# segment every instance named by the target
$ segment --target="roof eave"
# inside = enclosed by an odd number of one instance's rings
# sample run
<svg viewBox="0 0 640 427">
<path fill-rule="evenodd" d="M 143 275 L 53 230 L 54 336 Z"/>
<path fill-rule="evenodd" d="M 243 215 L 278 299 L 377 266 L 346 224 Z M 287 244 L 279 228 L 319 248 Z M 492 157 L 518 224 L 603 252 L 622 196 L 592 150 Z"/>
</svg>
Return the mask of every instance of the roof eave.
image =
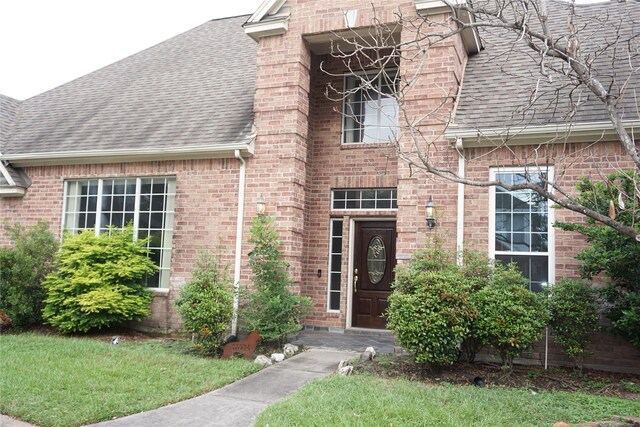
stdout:
<svg viewBox="0 0 640 427">
<path fill-rule="evenodd" d="M 265 0 L 258 8 L 254 13 L 247 21 L 247 23 L 253 23 L 261 21 L 266 15 L 273 14 L 277 12 L 281 8 L 285 2 L 285 0 Z"/>
<path fill-rule="evenodd" d="M 549 125 L 500 127 L 488 128 L 461 128 L 456 125 L 449 126 L 445 133 L 446 138 L 453 143 L 460 144 L 465 148 L 476 147 L 493 147 L 503 145 L 526 145 L 531 144 L 569 142 L 575 143 L 617 139 L 617 133 L 610 121 L 554 124 Z M 640 129 L 640 120 L 624 121 L 624 126 L 633 133 L 640 133 L 635 129 Z"/>
<path fill-rule="evenodd" d="M 424 16 L 428 16 L 446 13 L 451 13 L 453 9 L 457 18 L 466 24 L 470 24 L 475 22 L 475 16 L 465 9 L 456 7 L 456 6 L 466 4 L 466 0 L 413 0 L 418 14 Z M 469 54 L 477 53 L 483 48 L 482 43 L 477 30 L 474 26 L 462 30 L 461 37 L 463 44 Z"/>
<path fill-rule="evenodd" d="M 26 191 L 26 189 L 22 187 L 12 186 L 0 186 L 0 198 L 7 197 L 23 197 Z"/>
<path fill-rule="evenodd" d="M 244 25 L 245 33 L 257 42 L 260 38 L 270 36 L 286 34 L 288 27 L 288 16 L 285 16 L 279 19 L 263 22 L 249 23 L 249 22 Z"/>
<path fill-rule="evenodd" d="M 0 159 L 10 161 L 12 165 L 21 167 L 30 166 L 64 165 L 79 164 L 98 164 L 124 162 L 157 161 L 179 160 L 205 158 L 228 158 L 235 157 L 235 152 L 239 150 L 242 157 L 251 157 L 254 153 L 254 139 L 247 143 L 230 144 L 222 146 L 217 145 L 209 146 L 174 147 L 170 148 L 124 149 L 111 150 L 50 152 L 13 154 L 3 154 Z"/>
</svg>

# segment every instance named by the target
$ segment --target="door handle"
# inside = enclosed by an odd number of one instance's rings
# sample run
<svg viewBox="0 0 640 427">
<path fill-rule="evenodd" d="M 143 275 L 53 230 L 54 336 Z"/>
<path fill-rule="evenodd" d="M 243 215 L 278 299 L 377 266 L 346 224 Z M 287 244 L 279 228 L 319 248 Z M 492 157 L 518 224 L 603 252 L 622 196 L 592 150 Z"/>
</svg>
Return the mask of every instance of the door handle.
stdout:
<svg viewBox="0 0 640 427">
<path fill-rule="evenodd" d="M 357 293 L 357 289 L 358 275 L 358 269 L 356 268 L 354 272 L 354 293 Z"/>
</svg>

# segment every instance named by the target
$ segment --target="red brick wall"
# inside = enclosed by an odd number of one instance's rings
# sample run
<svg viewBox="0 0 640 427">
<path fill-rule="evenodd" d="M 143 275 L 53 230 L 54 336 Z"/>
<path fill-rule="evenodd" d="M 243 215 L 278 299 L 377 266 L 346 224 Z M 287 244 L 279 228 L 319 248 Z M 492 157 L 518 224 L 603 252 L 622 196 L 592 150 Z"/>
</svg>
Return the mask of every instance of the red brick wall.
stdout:
<svg viewBox="0 0 640 427">
<path fill-rule="evenodd" d="M 336 73 L 345 72 L 345 67 L 328 55 L 315 55 L 302 39 L 305 34 L 314 34 L 344 29 L 344 11 L 358 9 L 356 26 L 370 26 L 375 15 L 381 22 L 394 22 L 398 11 L 408 15 L 416 15 L 414 2 L 381 1 L 367 2 L 334 0 L 323 3 L 319 11 L 317 2 L 296 1 L 288 3 L 292 11 L 287 33 L 281 36 L 266 37 L 260 40 L 255 108 L 257 129 L 256 154 L 248 168 L 248 200 L 254 203 L 260 193 L 265 194 L 271 214 L 276 216 L 293 277 L 300 285 L 302 294 L 311 296 L 314 301 L 313 311 L 305 323 L 325 327 L 345 327 L 347 309 L 349 221 L 352 217 L 376 216 L 395 217 L 395 212 L 362 212 L 330 213 L 331 189 L 355 188 L 398 187 L 398 255 L 405 259 L 424 243 L 426 228 L 423 209 L 429 196 L 433 196 L 441 211 L 440 231 L 449 234 L 455 231 L 455 204 L 448 203 L 454 185 L 414 175 L 395 155 L 395 147 L 382 144 L 341 146 L 341 126 L 340 103 L 329 101 L 323 93 L 330 82 L 337 88 L 342 87 L 342 77 L 331 77 L 320 70 L 320 64 Z M 454 106 L 452 101 L 462 75 L 466 55 L 458 39 L 426 53 L 424 59 L 434 67 L 423 70 L 406 102 L 409 115 L 417 116 L 437 105 L 444 104 L 443 114 Z M 327 258 L 329 238 L 329 220 L 331 216 L 344 218 L 342 301 L 340 314 L 327 313 Z M 440 140 L 446 122 L 435 118 L 425 122 L 424 132 Z M 414 73 L 420 70 L 416 63 L 401 63 L 401 72 Z M 412 142 L 406 135 L 401 142 L 404 147 L 410 146 Z M 450 91 L 433 90 L 436 82 Z M 443 161 L 449 161 L 451 153 L 443 151 Z M 317 277 L 318 269 L 325 273 Z"/>
<path fill-rule="evenodd" d="M 23 198 L 0 198 L 0 221 L 18 221 L 25 225 L 31 225 L 41 219 L 47 220 L 56 235 L 60 235 L 63 205 L 64 179 L 154 176 L 176 176 L 176 197 L 172 257 L 169 292 L 157 292 L 152 305 L 152 316 L 135 327 L 165 332 L 176 330 L 181 322 L 172 307 L 178 288 L 188 280 L 199 252 L 205 250 L 214 251 L 221 246 L 223 258 L 233 271 L 234 259 L 239 163 L 236 159 L 215 159 L 211 160 L 194 160 L 87 165 L 27 167 L 25 171 L 32 180 L 32 185 Z M 10 244 L 4 230 L 0 230 L 0 245 L 5 246 Z"/>
</svg>

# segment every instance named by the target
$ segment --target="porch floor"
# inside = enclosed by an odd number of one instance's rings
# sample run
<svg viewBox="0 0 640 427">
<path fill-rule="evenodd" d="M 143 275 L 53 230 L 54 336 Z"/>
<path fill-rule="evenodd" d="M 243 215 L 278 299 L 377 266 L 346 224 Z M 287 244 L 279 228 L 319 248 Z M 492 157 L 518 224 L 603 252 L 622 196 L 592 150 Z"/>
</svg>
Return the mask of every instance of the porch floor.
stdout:
<svg viewBox="0 0 640 427">
<path fill-rule="evenodd" d="M 301 345 L 308 348 L 329 349 L 362 352 L 369 346 L 373 347 L 377 353 L 393 354 L 397 346 L 395 337 L 390 331 L 364 330 L 347 330 L 343 332 L 334 332 L 313 330 L 305 329 L 298 333 L 290 342 L 295 345 Z"/>
</svg>

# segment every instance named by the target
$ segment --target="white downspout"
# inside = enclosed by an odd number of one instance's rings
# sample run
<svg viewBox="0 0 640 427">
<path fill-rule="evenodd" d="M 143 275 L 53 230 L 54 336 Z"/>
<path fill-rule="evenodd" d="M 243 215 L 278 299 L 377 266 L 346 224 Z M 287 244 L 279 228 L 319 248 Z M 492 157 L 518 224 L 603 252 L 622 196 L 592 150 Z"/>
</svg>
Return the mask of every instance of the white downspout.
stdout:
<svg viewBox="0 0 640 427">
<path fill-rule="evenodd" d="M 458 183 L 457 194 L 457 228 L 456 241 L 457 263 L 462 266 L 463 263 L 464 233 L 464 205 L 465 187 L 463 183 Z M 464 179 L 465 173 L 465 158 L 463 154 L 463 145 L 461 137 L 456 139 L 456 148 L 458 152 L 458 176 Z"/>
<path fill-rule="evenodd" d="M 233 309 L 232 327 L 231 334 L 237 336 L 239 302 L 240 280 L 241 270 L 242 254 L 244 211 L 245 185 L 246 163 L 244 159 L 240 154 L 240 150 L 234 150 L 234 157 L 240 161 L 238 201 L 236 237 L 235 257 L 234 276 L 234 286 Z"/>
</svg>

